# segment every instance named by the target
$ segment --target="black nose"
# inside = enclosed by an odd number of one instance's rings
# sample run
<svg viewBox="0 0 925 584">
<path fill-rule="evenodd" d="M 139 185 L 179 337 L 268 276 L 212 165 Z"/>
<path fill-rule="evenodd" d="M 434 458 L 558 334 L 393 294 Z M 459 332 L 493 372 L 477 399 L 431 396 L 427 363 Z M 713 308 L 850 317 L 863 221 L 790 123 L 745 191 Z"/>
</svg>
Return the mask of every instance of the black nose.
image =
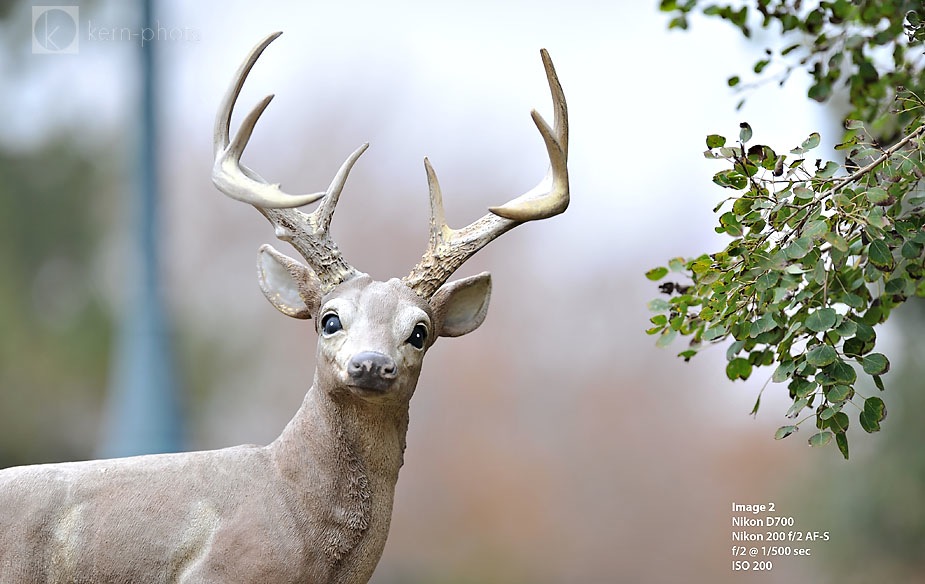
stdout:
<svg viewBox="0 0 925 584">
<path fill-rule="evenodd" d="M 348 364 L 348 372 L 352 385 L 365 389 L 382 391 L 388 388 L 397 376 L 397 366 L 392 358 L 382 353 L 370 351 L 364 351 L 353 356 Z"/>
</svg>

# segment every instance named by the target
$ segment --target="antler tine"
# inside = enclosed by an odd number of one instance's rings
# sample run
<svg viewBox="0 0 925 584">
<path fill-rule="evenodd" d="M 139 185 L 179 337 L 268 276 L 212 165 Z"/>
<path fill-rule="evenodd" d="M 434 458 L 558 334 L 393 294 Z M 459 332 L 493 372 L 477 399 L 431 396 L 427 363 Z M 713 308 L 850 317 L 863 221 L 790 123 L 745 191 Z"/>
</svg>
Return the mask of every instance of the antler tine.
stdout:
<svg viewBox="0 0 925 584">
<path fill-rule="evenodd" d="M 270 95 L 261 100 L 246 116 L 237 135 L 230 140 L 230 125 L 234 107 L 247 76 L 266 47 L 283 33 L 277 32 L 267 36 L 253 48 L 236 73 L 221 102 L 214 126 L 214 162 L 212 179 L 217 188 L 232 198 L 263 208 L 289 208 L 303 206 L 314 202 L 325 196 L 327 192 L 294 195 L 282 191 L 279 184 L 271 184 L 254 171 L 242 164 L 240 159 L 259 118 L 274 96 Z"/>
<path fill-rule="evenodd" d="M 350 171 L 357 160 L 368 147 L 368 143 L 360 146 L 344 162 L 325 191 L 311 194 L 293 195 L 283 192 L 277 184 L 271 184 L 254 171 L 239 161 L 261 115 L 274 97 L 270 95 L 259 102 L 245 117 L 237 134 L 231 139 L 230 128 L 233 109 L 247 76 L 266 47 L 283 33 L 277 32 L 267 36 L 253 48 L 237 71 L 221 102 L 214 126 L 214 162 L 212 179 L 217 188 L 230 197 L 253 205 L 273 224 L 277 237 L 292 244 L 306 260 L 321 282 L 323 290 L 329 290 L 339 283 L 356 275 L 358 271 L 344 260 L 328 231 L 335 208 Z M 309 215 L 294 208 L 319 200 L 323 200 L 318 208 Z"/>
<path fill-rule="evenodd" d="M 436 246 L 444 242 L 452 232 L 446 223 L 443 203 L 442 192 L 435 172 L 428 158 L 425 156 L 424 163 L 428 182 L 431 218 L 430 223 L 430 241 L 432 246 Z"/>
<path fill-rule="evenodd" d="M 356 161 L 368 147 L 369 143 L 364 143 L 351 154 L 338 171 L 324 195 L 322 202 L 317 209 L 310 214 L 303 213 L 297 209 L 256 207 L 274 225 L 277 238 L 290 243 L 303 257 L 315 273 L 321 283 L 322 290 L 328 292 L 338 284 L 360 273 L 344 259 L 336 244 L 329 234 L 329 229 L 334 210 L 348 174 Z"/>
<path fill-rule="evenodd" d="M 541 54 L 554 106 L 554 126 L 552 130 L 543 117 L 535 110 L 531 111 L 531 116 L 544 140 L 550 161 L 550 168 L 546 176 L 535 188 L 503 205 L 489 209 L 492 213 L 510 219 L 522 222 L 547 218 L 564 212 L 569 202 L 567 159 L 568 153 L 568 118 L 566 101 L 552 61 L 547 51 L 542 49 Z"/>
<path fill-rule="evenodd" d="M 554 127 L 550 128 L 548 124 L 535 109 L 530 114 L 544 140 L 550 161 L 550 169 L 537 186 L 503 205 L 489 208 L 489 213 L 466 227 L 458 230 L 451 229 L 446 223 L 441 190 L 430 162 L 425 159 L 430 194 L 431 212 L 431 231 L 429 245 L 422 258 L 403 281 L 421 297 L 430 298 L 445 281 L 473 255 L 501 235 L 524 222 L 549 218 L 565 211 L 569 203 L 569 187 L 567 163 L 568 151 L 568 118 L 566 101 L 552 61 L 547 51 L 542 48 L 541 53 L 554 106 Z"/>
</svg>

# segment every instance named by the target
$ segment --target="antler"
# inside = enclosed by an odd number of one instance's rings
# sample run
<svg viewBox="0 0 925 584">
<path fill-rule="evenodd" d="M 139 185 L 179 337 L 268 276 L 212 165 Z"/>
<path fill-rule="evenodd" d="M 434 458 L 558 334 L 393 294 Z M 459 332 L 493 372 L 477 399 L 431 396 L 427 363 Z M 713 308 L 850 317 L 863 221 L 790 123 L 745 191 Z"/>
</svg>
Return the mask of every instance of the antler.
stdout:
<svg viewBox="0 0 925 584">
<path fill-rule="evenodd" d="M 535 187 L 501 206 L 489 208 L 490 213 L 462 229 L 455 230 L 447 226 L 440 187 L 430 161 L 424 159 L 429 188 L 431 212 L 429 245 L 422 258 L 403 281 L 423 298 L 430 298 L 443 283 L 474 254 L 498 237 L 524 222 L 548 218 L 565 211 L 569 202 L 569 189 L 567 164 L 568 142 L 568 122 L 566 101 L 552 62 L 546 50 L 542 48 L 541 53 L 554 106 L 554 129 L 550 127 L 540 114 L 533 110 L 531 116 L 544 140 L 550 161 L 550 168 L 543 180 Z"/>
<path fill-rule="evenodd" d="M 348 175 L 357 159 L 368 148 L 368 143 L 361 146 L 350 155 L 340 168 L 326 191 L 311 194 L 293 195 L 283 192 L 277 184 L 271 184 L 254 171 L 241 163 L 240 158 L 259 118 L 274 96 L 264 97 L 245 117 L 237 134 L 231 140 L 229 131 L 233 109 L 248 74 L 265 48 L 283 33 L 277 32 L 266 37 L 254 47 L 237 71 L 221 102 L 214 126 L 214 161 L 212 179 L 217 188 L 230 197 L 253 205 L 273 224 L 277 238 L 289 242 L 303 256 L 320 280 L 324 291 L 328 291 L 339 283 L 360 273 L 345 261 L 328 232 L 334 210 Z M 321 204 L 313 213 L 307 214 L 294 208 L 320 200 Z"/>
</svg>

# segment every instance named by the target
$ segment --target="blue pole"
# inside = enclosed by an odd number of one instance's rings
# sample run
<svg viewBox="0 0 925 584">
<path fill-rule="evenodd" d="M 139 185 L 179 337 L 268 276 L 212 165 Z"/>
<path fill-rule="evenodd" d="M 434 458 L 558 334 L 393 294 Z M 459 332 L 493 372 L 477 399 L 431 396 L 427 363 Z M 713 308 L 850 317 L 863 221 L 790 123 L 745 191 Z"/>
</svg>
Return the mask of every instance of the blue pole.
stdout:
<svg viewBox="0 0 925 584">
<path fill-rule="evenodd" d="M 141 93 L 141 122 L 137 145 L 137 159 L 128 217 L 130 237 L 129 265 L 125 266 L 126 311 L 122 314 L 114 352 L 104 424 L 104 435 L 100 455 L 110 457 L 125 456 L 148 453 L 180 451 L 183 447 L 183 423 L 171 349 L 170 328 L 161 292 L 158 245 L 158 131 L 156 100 L 157 72 L 154 50 L 156 42 L 139 42 Z M 142 0 L 141 33 L 146 28 L 155 29 L 152 0 Z"/>
</svg>

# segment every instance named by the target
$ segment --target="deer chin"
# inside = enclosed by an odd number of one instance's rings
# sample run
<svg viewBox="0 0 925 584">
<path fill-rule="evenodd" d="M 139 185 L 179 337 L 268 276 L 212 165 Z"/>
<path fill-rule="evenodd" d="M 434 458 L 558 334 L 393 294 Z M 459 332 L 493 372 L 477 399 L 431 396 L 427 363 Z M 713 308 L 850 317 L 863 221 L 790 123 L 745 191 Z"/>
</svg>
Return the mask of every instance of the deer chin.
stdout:
<svg viewBox="0 0 925 584">
<path fill-rule="evenodd" d="M 363 387 L 348 385 L 349 395 L 359 402 L 375 407 L 390 407 L 408 403 L 408 399 L 399 392 L 394 387 L 381 390 Z"/>
<path fill-rule="evenodd" d="M 383 396 L 392 392 L 388 391 L 395 385 L 393 380 L 375 380 L 373 381 L 358 382 L 353 381 L 347 384 L 347 388 L 355 395 L 362 397 L 372 397 Z"/>
</svg>

